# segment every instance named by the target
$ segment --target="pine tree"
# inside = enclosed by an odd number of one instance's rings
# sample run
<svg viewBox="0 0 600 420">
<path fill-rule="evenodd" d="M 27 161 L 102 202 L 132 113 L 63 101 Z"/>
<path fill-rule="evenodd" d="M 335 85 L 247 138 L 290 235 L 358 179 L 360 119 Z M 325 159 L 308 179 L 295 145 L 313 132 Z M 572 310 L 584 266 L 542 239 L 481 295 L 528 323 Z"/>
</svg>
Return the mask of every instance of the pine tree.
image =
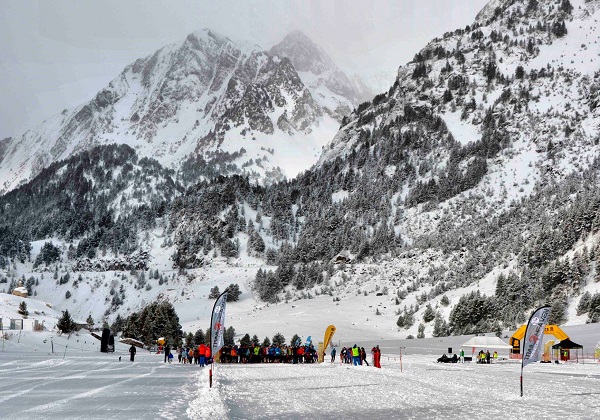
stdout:
<svg viewBox="0 0 600 420">
<path fill-rule="evenodd" d="M 190 332 L 185 336 L 185 344 L 187 348 L 191 347 L 195 345 L 194 335 Z"/>
<path fill-rule="evenodd" d="M 125 325 L 125 320 L 120 316 L 122 315 L 118 314 L 111 326 L 111 330 L 115 333 L 122 332 Z M 92 322 L 93 324 L 93 319 Z"/>
<path fill-rule="evenodd" d="M 567 303 L 566 298 L 560 298 L 556 299 L 551 305 L 551 310 L 548 323 L 558 325 L 562 324 L 567 320 L 566 315 Z"/>
<path fill-rule="evenodd" d="M 443 319 L 439 313 L 437 313 L 435 317 L 434 326 L 433 332 L 432 333 L 433 337 L 444 337 L 449 335 L 449 330 L 447 322 Z"/>
<path fill-rule="evenodd" d="M 443 95 L 443 99 L 442 97 L 444 103 L 448 103 L 452 101 L 453 97 L 453 96 L 450 90 L 448 89 L 446 89 Z"/>
<path fill-rule="evenodd" d="M 195 334 L 194 337 L 194 342 L 196 345 L 205 344 L 206 344 L 205 334 L 204 333 L 202 329 L 198 329 Z"/>
<path fill-rule="evenodd" d="M 275 334 L 272 340 L 273 345 L 277 346 L 281 346 L 285 344 L 285 337 L 281 334 L 278 332 L 279 333 Z"/>
<path fill-rule="evenodd" d="M 219 297 L 220 293 L 218 286 L 213 286 L 215 287 L 211 288 L 210 293 L 208 297 L 210 299 L 215 299 Z"/>
<path fill-rule="evenodd" d="M 27 309 L 27 305 L 25 301 L 23 301 L 19 304 L 19 308 L 18 313 L 25 319 L 28 317 L 29 313 Z"/>
<path fill-rule="evenodd" d="M 426 324 L 427 323 L 431 321 L 435 318 L 436 314 L 430 304 L 427 304 L 426 308 L 423 314 L 423 320 Z"/>
<path fill-rule="evenodd" d="M 248 347 L 252 344 L 250 336 L 247 332 L 240 340 L 240 345 L 243 346 Z"/>
<path fill-rule="evenodd" d="M 88 329 L 91 330 L 93 328 L 94 324 L 95 323 L 93 318 L 92 318 L 91 314 L 87 317 L 86 322 L 88 326 Z"/>
<path fill-rule="evenodd" d="M 418 331 L 417 338 L 424 338 L 425 336 L 424 332 L 425 328 L 425 325 L 422 323 L 420 323 L 418 327 Z"/>
<path fill-rule="evenodd" d="M 241 294 L 241 292 L 238 284 L 233 284 L 233 283 L 228 286 L 227 291 L 228 291 L 227 296 L 227 302 L 238 301 Z"/>
<path fill-rule="evenodd" d="M 592 297 L 589 304 L 588 316 L 589 322 L 596 323 L 600 322 L 600 293 L 595 293 Z"/>
<path fill-rule="evenodd" d="M 235 329 L 231 326 L 224 331 L 224 345 L 232 346 L 234 345 L 235 333 Z"/>
<path fill-rule="evenodd" d="M 263 341 L 262 346 L 265 347 L 269 347 L 271 345 L 271 341 L 270 341 L 269 337 L 265 337 L 265 339 Z"/>
<path fill-rule="evenodd" d="M 69 310 L 65 310 L 57 323 L 57 328 L 64 333 L 68 334 L 74 331 L 76 327 L 76 326 L 73 320 L 68 311 Z"/>
</svg>

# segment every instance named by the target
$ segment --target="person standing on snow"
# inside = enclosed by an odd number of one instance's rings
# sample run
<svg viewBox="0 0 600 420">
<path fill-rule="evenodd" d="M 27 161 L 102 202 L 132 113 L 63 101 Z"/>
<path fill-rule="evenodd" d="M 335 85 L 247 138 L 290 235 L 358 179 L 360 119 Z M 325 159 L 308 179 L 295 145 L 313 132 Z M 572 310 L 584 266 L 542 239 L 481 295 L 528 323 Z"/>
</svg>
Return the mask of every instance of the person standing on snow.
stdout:
<svg viewBox="0 0 600 420">
<path fill-rule="evenodd" d="M 204 352 L 205 357 L 205 361 L 206 365 L 210 364 L 214 361 L 211 360 L 212 353 L 211 355 L 211 349 L 210 345 L 207 345 L 205 349 L 205 354 Z"/>
<path fill-rule="evenodd" d="M 203 343 L 199 345 L 197 349 L 199 356 L 199 361 L 200 367 L 204 367 L 205 365 L 206 359 L 205 355 L 207 346 Z"/>
<path fill-rule="evenodd" d="M 460 362 L 464 364 L 464 349 L 461 349 L 460 352 Z"/>
<path fill-rule="evenodd" d="M 363 362 L 368 366 L 369 366 L 368 362 L 366 358 L 366 352 L 364 348 L 365 347 L 361 347 L 360 349 L 361 359 L 361 365 Z"/>
<path fill-rule="evenodd" d="M 168 354 L 169 354 L 171 349 L 169 345 L 170 344 L 167 344 L 164 352 L 164 363 L 166 363 L 168 358 Z"/>
<path fill-rule="evenodd" d="M 358 366 L 360 363 L 360 350 L 357 346 L 355 343 L 351 350 L 352 351 L 353 363 L 354 366 Z"/>
<path fill-rule="evenodd" d="M 381 350 L 380 350 L 378 345 L 374 348 L 373 355 L 373 361 L 374 367 L 379 368 L 381 368 L 380 360 L 381 358 Z"/>
<path fill-rule="evenodd" d="M 130 361 L 133 362 L 135 357 L 136 351 L 136 347 L 132 344 L 130 348 L 129 347 L 130 357 Z"/>
<path fill-rule="evenodd" d="M 331 352 L 331 363 L 334 363 L 335 362 L 336 350 L 334 347 Z"/>
</svg>

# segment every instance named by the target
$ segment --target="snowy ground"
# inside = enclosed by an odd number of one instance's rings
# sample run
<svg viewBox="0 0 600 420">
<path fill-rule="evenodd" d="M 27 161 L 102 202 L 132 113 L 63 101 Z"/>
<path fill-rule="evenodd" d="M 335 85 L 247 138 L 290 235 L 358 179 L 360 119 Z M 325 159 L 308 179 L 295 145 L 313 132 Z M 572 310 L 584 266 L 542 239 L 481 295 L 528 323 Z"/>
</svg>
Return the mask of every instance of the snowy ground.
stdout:
<svg viewBox="0 0 600 420">
<path fill-rule="evenodd" d="M 535 364 L 526 367 L 524 381 L 525 397 L 519 397 L 519 362 L 506 361 L 493 365 L 434 363 L 439 354 L 419 354 L 427 351 L 426 347 L 451 345 L 453 341 L 413 340 L 416 348 L 405 348 L 401 373 L 399 357 L 393 349 L 397 343 L 383 343 L 382 369 L 328 363 L 304 365 L 216 365 L 213 389 L 208 389 L 208 369 L 194 366 L 163 363 L 163 357 L 140 349 L 134 363 L 129 362 L 127 347 L 119 344 L 114 354 L 102 354 L 97 351 L 98 342 L 88 335 L 61 337 L 45 332 L 28 332 L 6 341 L 0 355 L 0 417 L 15 419 L 147 419 L 151 418 L 284 419 L 345 418 L 435 419 L 528 418 L 561 418 L 600 419 L 600 363 L 589 361 L 585 363 Z M 54 343 L 55 353 L 51 353 L 50 340 Z"/>
</svg>

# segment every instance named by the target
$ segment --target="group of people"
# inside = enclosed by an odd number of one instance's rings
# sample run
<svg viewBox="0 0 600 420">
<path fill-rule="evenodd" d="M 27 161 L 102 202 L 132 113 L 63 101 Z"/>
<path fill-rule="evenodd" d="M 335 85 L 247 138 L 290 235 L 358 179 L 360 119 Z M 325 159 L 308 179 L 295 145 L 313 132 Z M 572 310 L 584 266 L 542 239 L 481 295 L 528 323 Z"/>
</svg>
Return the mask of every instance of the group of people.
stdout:
<svg viewBox="0 0 600 420">
<path fill-rule="evenodd" d="M 497 350 L 492 353 L 488 350 L 485 352 L 481 349 L 477 356 L 477 363 L 488 364 L 492 363 L 492 360 L 497 363 L 498 355 Z M 438 363 L 464 363 L 465 359 L 464 354 L 464 350 L 460 349 L 460 359 L 455 352 L 451 358 L 444 353 L 440 358 L 436 359 Z"/>
<path fill-rule="evenodd" d="M 316 350 L 312 344 L 286 346 L 288 345 L 278 345 L 262 346 L 256 345 L 226 346 L 222 347 L 219 353 L 219 362 L 224 363 L 290 363 L 294 364 L 303 363 L 313 363 L 318 360 L 318 355 Z"/>
<path fill-rule="evenodd" d="M 210 346 L 201 343 L 199 346 L 185 347 L 181 347 L 177 348 L 177 357 L 179 363 L 188 364 L 196 364 L 202 367 L 211 363 L 212 363 Z M 158 353 L 162 352 L 164 355 L 164 363 L 172 363 L 174 358 L 171 347 L 167 344 L 164 348 L 159 348 Z M 135 349 L 132 345 L 133 351 L 131 358 L 132 362 L 135 354 Z M 130 354 L 132 351 L 130 348 Z"/>
<path fill-rule="evenodd" d="M 201 344 L 197 346 L 185 347 L 179 347 L 177 350 L 178 363 L 199 365 L 201 368 L 212 363 L 211 354 L 211 349 L 209 345 Z M 168 354 L 170 354 L 170 350 L 168 345 L 165 350 L 165 357 L 168 357 Z"/>
<path fill-rule="evenodd" d="M 290 363 L 294 364 L 318 362 L 318 354 L 311 342 L 304 345 L 277 345 L 273 344 L 269 346 L 251 345 L 245 345 L 223 346 L 216 357 L 218 362 L 223 363 Z M 203 344 L 197 346 L 177 348 L 177 357 L 179 363 L 204 366 L 213 363 L 210 346 Z M 370 366 L 367 360 L 365 348 L 355 345 L 351 347 L 343 347 L 340 352 L 340 359 L 341 363 Z M 380 369 L 381 352 L 378 345 L 371 349 L 373 366 Z M 174 357 L 169 344 L 159 350 L 164 352 L 164 363 L 172 363 Z M 130 360 L 133 361 L 136 353 L 136 348 L 132 345 L 130 349 Z M 335 362 L 337 349 L 334 347 L 331 352 L 331 363 Z"/>
<path fill-rule="evenodd" d="M 477 363 L 488 364 L 492 363 L 492 360 L 497 363 L 498 356 L 498 352 L 494 351 L 492 355 L 488 349 L 485 353 L 481 349 L 477 357 Z"/>
<path fill-rule="evenodd" d="M 370 367 L 366 357 L 366 352 L 364 347 L 359 347 L 355 344 L 351 347 L 343 347 L 340 352 L 340 363 L 351 364 L 356 366 L 365 364 Z M 373 366 L 377 368 L 381 368 L 380 362 L 381 358 L 381 352 L 378 345 L 371 349 Z M 336 348 L 334 347 L 331 352 L 331 363 L 335 363 L 336 353 Z"/>
</svg>

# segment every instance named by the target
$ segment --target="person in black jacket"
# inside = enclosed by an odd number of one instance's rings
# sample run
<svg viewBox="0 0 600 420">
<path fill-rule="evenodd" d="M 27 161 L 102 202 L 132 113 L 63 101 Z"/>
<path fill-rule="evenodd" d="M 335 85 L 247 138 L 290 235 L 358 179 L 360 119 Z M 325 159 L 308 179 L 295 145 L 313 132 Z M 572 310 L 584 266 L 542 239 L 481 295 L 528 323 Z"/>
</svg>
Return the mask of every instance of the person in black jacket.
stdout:
<svg viewBox="0 0 600 420">
<path fill-rule="evenodd" d="M 169 345 L 167 344 L 164 350 L 164 363 L 168 362 L 167 361 L 168 356 L 170 353 L 171 349 Z"/>
<path fill-rule="evenodd" d="M 130 348 L 129 347 L 130 357 L 130 361 L 133 362 L 135 357 L 136 351 L 136 347 L 132 344 Z"/>
</svg>

